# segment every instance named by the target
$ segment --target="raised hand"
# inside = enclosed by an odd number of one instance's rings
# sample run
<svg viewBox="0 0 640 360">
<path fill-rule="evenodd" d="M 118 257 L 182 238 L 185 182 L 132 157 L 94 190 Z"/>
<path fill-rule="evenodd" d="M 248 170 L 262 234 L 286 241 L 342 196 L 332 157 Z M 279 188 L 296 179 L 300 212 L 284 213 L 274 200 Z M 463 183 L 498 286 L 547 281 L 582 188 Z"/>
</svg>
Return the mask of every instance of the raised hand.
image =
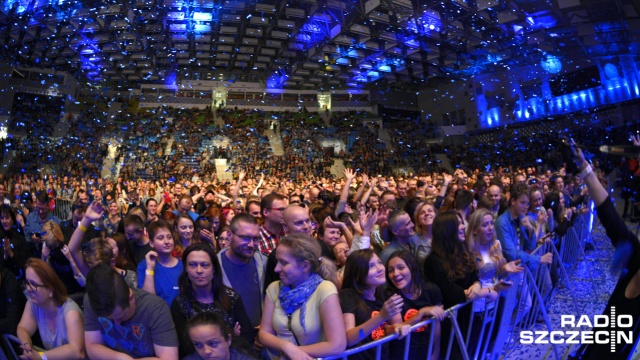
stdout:
<svg viewBox="0 0 640 360">
<path fill-rule="evenodd" d="M 104 211 L 103 207 L 100 201 L 96 200 L 90 204 L 85 213 L 84 217 L 93 222 L 102 218 Z"/>
<path fill-rule="evenodd" d="M 362 175 L 362 179 L 363 185 L 367 186 L 370 185 L 368 175 L 363 173 Z"/>
<path fill-rule="evenodd" d="M 352 181 L 355 178 L 356 174 L 356 173 L 353 169 L 345 168 L 343 171 L 343 173 L 348 181 Z"/>
<path fill-rule="evenodd" d="M 445 185 L 447 185 L 453 181 L 453 176 L 447 173 L 443 173 L 443 180 Z"/>
<path fill-rule="evenodd" d="M 397 294 L 393 294 L 390 298 L 386 300 L 380 312 L 381 317 L 386 321 L 390 319 L 395 315 L 400 313 L 403 307 L 403 300 L 401 296 Z"/>
<path fill-rule="evenodd" d="M 360 212 L 358 221 L 363 233 L 370 234 L 378 219 L 379 215 L 379 211 L 371 209 L 367 213 L 363 210 Z"/>
<path fill-rule="evenodd" d="M 150 250 L 145 256 L 146 266 L 146 270 L 154 270 L 155 268 L 156 262 L 158 255 L 156 251 Z"/>
</svg>

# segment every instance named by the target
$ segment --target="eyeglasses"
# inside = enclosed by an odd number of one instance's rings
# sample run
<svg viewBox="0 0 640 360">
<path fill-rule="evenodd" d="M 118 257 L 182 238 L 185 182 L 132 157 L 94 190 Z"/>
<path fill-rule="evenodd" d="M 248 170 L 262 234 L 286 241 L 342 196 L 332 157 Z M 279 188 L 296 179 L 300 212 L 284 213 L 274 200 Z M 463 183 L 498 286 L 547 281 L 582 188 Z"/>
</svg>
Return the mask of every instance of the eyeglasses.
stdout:
<svg viewBox="0 0 640 360">
<path fill-rule="evenodd" d="M 22 285 L 23 290 L 30 291 L 37 291 L 39 287 L 47 288 L 46 287 L 46 285 L 32 283 L 27 281 L 23 281 L 21 285 Z"/>
<path fill-rule="evenodd" d="M 229 231 L 233 234 L 245 242 L 252 242 L 256 244 L 261 242 L 262 238 L 260 236 L 252 237 L 240 235 L 232 231 Z"/>
</svg>

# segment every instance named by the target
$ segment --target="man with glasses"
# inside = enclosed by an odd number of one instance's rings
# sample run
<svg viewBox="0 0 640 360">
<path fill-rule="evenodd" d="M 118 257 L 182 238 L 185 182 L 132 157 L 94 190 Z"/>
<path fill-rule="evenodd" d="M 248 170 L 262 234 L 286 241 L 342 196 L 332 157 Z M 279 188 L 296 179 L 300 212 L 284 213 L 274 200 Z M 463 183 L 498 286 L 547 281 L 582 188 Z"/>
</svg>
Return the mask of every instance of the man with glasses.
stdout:
<svg viewBox="0 0 640 360">
<path fill-rule="evenodd" d="M 190 216 L 194 222 L 198 219 L 199 215 L 192 211 L 193 203 L 191 196 L 185 194 L 180 196 L 177 207 L 178 208 L 172 212 L 177 215 L 184 213 Z"/>
<path fill-rule="evenodd" d="M 268 256 L 276 247 L 279 239 L 280 238 L 285 235 L 282 223 L 283 221 L 283 213 L 287 206 L 285 201 L 286 199 L 283 195 L 276 193 L 271 193 L 262 198 L 260 205 L 263 220 L 263 224 L 260 228 L 261 241 L 259 245 L 259 251 Z"/>
<path fill-rule="evenodd" d="M 260 226 L 254 217 L 245 213 L 240 213 L 233 218 L 230 225 L 230 247 L 222 250 L 217 254 L 221 264 L 223 280 L 224 284 L 236 290 L 240 295 L 249 319 L 254 327 L 260 324 L 262 312 L 264 282 L 267 259 L 265 255 L 257 251 L 258 245 L 261 241 Z"/>
<path fill-rule="evenodd" d="M 36 198 L 36 202 L 35 211 L 32 212 L 27 216 L 25 230 L 25 238 L 28 243 L 34 257 L 40 257 L 40 252 L 41 250 L 40 245 L 42 240 L 40 236 L 42 231 L 42 227 L 47 221 L 51 220 L 59 225 L 61 221 L 58 217 L 50 213 L 49 208 L 49 198 L 46 191 L 41 191 Z"/>
</svg>

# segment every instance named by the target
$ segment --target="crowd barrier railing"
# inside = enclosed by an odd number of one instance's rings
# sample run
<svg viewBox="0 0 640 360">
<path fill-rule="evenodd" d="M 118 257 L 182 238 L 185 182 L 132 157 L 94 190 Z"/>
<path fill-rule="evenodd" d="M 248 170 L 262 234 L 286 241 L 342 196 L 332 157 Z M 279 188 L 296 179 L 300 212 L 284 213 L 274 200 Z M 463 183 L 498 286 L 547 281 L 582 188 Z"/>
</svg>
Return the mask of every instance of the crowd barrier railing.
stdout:
<svg viewBox="0 0 640 360">
<path fill-rule="evenodd" d="M 493 332 L 499 330 L 495 327 L 500 302 L 488 300 L 483 310 L 474 312 L 474 302 L 459 304 L 445 310 L 446 317 L 444 321 L 449 321 L 450 329 L 446 346 L 440 349 L 440 359 L 450 359 L 455 351 L 460 351 L 455 357 L 466 360 L 475 359 L 485 359 L 487 355 L 496 352 L 500 353 L 502 348 L 498 349 L 493 345 L 495 336 L 492 336 Z M 433 355 L 435 341 L 441 341 L 435 338 L 435 326 L 438 322 L 433 318 L 429 318 L 411 326 L 411 331 L 402 339 L 403 343 L 404 359 L 409 359 L 409 352 L 411 340 L 411 336 L 421 336 L 414 330 L 430 325 L 432 330 L 429 335 L 429 343 L 428 352 L 424 355 L 424 359 L 430 359 Z M 349 356 L 376 348 L 376 359 L 380 359 L 384 345 L 398 339 L 399 334 L 391 334 L 377 340 L 348 349 L 339 355 L 319 359 L 324 360 L 345 359 Z M 460 316 L 461 312 L 468 314 L 468 319 Z M 465 331 L 461 330 L 460 324 L 466 325 Z M 454 350 L 453 344 L 458 344 L 457 350 Z M 444 332 L 440 336 L 447 336 Z"/>
<path fill-rule="evenodd" d="M 516 348 L 516 345 L 520 339 L 522 331 L 531 329 L 539 323 L 542 323 L 546 330 L 552 331 L 552 326 L 547 309 L 544 295 L 548 290 L 546 277 L 549 276 L 549 265 L 539 264 L 537 269 L 532 273 L 526 264 L 523 271 L 519 277 L 518 282 L 509 292 L 506 298 L 504 307 L 502 311 L 503 317 L 501 324 L 502 330 L 499 334 L 496 343 L 504 347 L 504 358 L 508 358 L 509 354 Z M 556 344 L 550 344 L 546 352 L 545 359 L 552 351 L 557 359 L 561 359 L 559 350 Z M 496 359 L 498 354 L 492 353 L 492 359 Z"/>
<path fill-rule="evenodd" d="M 71 211 L 73 203 L 71 200 L 61 199 L 55 199 L 54 207 L 53 210 L 53 214 L 63 221 L 68 220 L 71 216 Z"/>
<path fill-rule="evenodd" d="M 347 349 L 339 355 L 335 356 L 320 358 L 315 358 L 318 360 L 324 360 L 347 359 L 348 356 L 363 352 L 376 347 L 376 360 L 380 360 L 383 345 L 399 338 L 399 334 L 390 334 L 380 339 L 363 344 L 359 346 Z M 411 330 L 404 339 L 404 359 L 408 358 L 410 340 L 413 331 L 429 325 L 434 326 L 438 321 L 434 318 L 428 318 L 412 326 L 411 325 Z M 431 357 L 433 352 L 433 347 L 435 336 L 435 331 L 430 331 L 429 349 L 428 350 L 427 359 Z"/>
</svg>

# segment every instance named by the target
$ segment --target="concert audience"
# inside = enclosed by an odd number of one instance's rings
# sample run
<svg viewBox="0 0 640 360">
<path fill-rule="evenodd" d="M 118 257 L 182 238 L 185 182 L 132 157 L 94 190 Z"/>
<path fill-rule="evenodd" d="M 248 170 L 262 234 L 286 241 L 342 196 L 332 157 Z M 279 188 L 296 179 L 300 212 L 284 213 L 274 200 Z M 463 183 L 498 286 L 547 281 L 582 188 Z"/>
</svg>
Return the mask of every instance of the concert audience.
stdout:
<svg viewBox="0 0 640 360">
<path fill-rule="evenodd" d="M 269 115 L 261 110 L 218 109 L 225 126 L 212 125 L 213 117 L 196 122 L 206 110 L 161 108 L 151 119 L 136 117 L 125 126 L 91 124 L 88 113 L 79 121 L 79 137 L 51 145 L 26 136 L 11 145 L 22 152 L 11 165 L 9 178 L 0 179 L 0 188 L 14 190 L 0 210 L 3 243 L 0 276 L 1 299 L 21 308 L 11 290 L 12 280 L 26 276 L 27 304 L 18 331 L 26 358 L 36 359 L 30 338 L 35 332 L 36 310 L 46 317 L 58 312 L 73 314 L 73 321 L 82 323 L 81 310 L 69 307 L 66 293 L 81 293 L 85 275 L 89 292 L 84 300 L 87 352 L 90 359 L 116 358 L 115 351 L 137 356 L 198 359 L 212 356 L 250 358 L 262 345 L 263 355 L 309 358 L 337 355 L 345 349 L 395 333 L 406 334 L 409 326 L 431 315 L 442 321 L 444 308 L 474 300 L 473 334 L 477 331 L 477 315 L 499 298 L 499 292 L 509 287 L 508 274 L 522 271 L 518 261 L 532 269 L 552 261 L 551 253 L 540 256 L 528 254 L 550 234 L 565 235 L 581 215 L 589 211 L 587 191 L 580 177 L 572 176 L 558 160 L 542 155 L 552 149 L 538 140 L 518 136 L 505 141 L 502 147 L 538 146 L 529 153 L 508 155 L 492 144 L 462 144 L 454 150 L 442 144 L 428 145 L 423 137 L 434 129 L 414 126 L 417 121 L 384 116 L 384 122 L 372 125 L 367 112 L 332 113 L 330 128 L 309 112 Z M 64 332 L 45 334 L 45 353 L 50 359 L 84 357 L 84 345 L 74 340 L 82 328 L 69 331 L 69 343 L 55 343 Z M 94 133 L 122 135 L 116 159 L 125 166 L 103 178 L 99 168 L 108 154 Z M 441 332 L 438 323 L 411 335 L 410 358 L 426 354 L 429 331 Z M 269 129 L 282 138 L 284 156 L 275 156 L 264 133 Z M 36 175 L 34 159 L 44 156 L 46 164 L 60 164 L 59 172 Z M 36 271 L 31 255 L 48 259 L 47 268 L 63 286 Z M 228 170 L 235 179 L 220 181 L 213 159 L 228 159 Z M 435 159 L 435 153 L 445 153 L 458 168 L 450 176 Z M 334 152 L 321 147 L 321 138 L 341 139 L 348 147 Z M 330 169 L 334 159 L 345 160 L 345 179 L 333 179 Z M 149 330 L 139 337 L 111 330 L 104 322 L 133 331 L 142 323 Z M 399 343 L 383 346 L 383 357 L 401 355 Z M 391 174 L 394 167 L 411 166 L 417 174 Z M 380 124 L 392 135 L 389 145 L 378 137 Z M 341 266 L 339 280 L 328 276 L 326 267 Z M 84 215 L 73 204 L 87 203 L 94 200 Z M 60 294 L 47 300 L 44 287 Z M 578 131 L 580 138 L 593 134 L 589 131 Z M 484 166 L 486 154 L 491 154 L 490 166 Z M 543 283 L 542 294 L 547 294 L 551 286 Z M 171 312 L 173 320 L 157 319 Z M 441 353 L 437 339 L 434 360 Z M 60 231 L 59 218 L 68 219 Z M 95 204 L 105 202 L 107 213 Z M 370 350 L 353 358 L 367 358 Z M 443 343 L 449 331 L 443 326 Z M 42 145 L 40 154 L 30 149 Z M 592 169 L 600 178 L 603 169 Z M 270 129 L 272 119 L 280 124 Z M 460 311 L 462 318 L 473 315 Z M 202 133 L 214 135 L 203 140 Z"/>
</svg>

